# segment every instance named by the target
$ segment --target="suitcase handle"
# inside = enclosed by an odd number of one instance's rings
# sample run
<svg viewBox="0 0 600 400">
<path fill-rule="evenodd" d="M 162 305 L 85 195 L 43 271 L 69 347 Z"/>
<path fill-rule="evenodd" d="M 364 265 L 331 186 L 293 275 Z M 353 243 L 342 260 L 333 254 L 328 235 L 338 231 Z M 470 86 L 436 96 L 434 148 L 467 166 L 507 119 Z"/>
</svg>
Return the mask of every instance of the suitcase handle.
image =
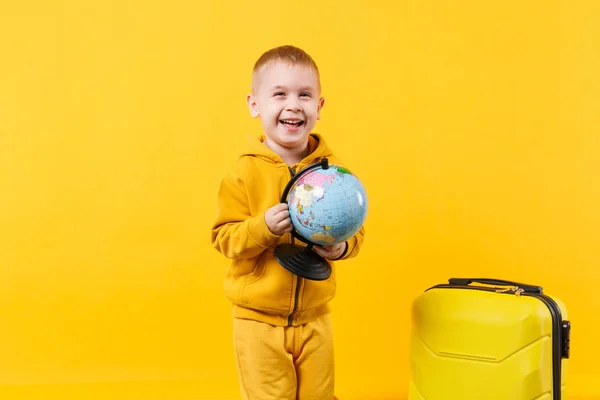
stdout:
<svg viewBox="0 0 600 400">
<path fill-rule="evenodd" d="M 539 286 L 524 284 L 516 282 L 496 279 L 480 278 L 449 278 L 449 284 L 452 285 L 467 286 L 473 283 L 478 283 L 490 285 L 509 286 L 517 286 L 525 292 L 534 293 L 543 293 L 543 288 Z"/>
</svg>

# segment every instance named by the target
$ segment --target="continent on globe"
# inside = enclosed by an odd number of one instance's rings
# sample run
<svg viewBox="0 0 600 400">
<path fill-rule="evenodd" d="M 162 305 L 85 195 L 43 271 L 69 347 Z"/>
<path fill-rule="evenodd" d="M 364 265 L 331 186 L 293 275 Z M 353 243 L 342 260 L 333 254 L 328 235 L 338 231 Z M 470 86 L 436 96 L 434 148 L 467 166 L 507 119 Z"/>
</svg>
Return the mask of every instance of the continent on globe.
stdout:
<svg viewBox="0 0 600 400">
<path fill-rule="evenodd" d="M 307 184 L 313 186 L 322 187 L 328 184 L 331 184 L 335 178 L 335 175 L 331 174 L 326 175 L 324 174 L 308 174 L 300 179 L 297 184 L 298 186 Z"/>
<path fill-rule="evenodd" d="M 322 198 L 324 194 L 324 191 L 322 187 L 315 186 L 307 184 L 297 185 L 290 199 L 290 203 L 296 203 L 298 207 L 298 211 L 302 213 L 303 208 L 311 206 L 313 201 L 313 196 L 317 199 Z"/>
<path fill-rule="evenodd" d="M 335 238 L 327 233 L 319 232 L 313 233 L 315 234 L 310 235 L 311 240 L 315 241 L 316 242 L 325 242 L 329 244 L 333 243 L 335 240 Z"/>
</svg>

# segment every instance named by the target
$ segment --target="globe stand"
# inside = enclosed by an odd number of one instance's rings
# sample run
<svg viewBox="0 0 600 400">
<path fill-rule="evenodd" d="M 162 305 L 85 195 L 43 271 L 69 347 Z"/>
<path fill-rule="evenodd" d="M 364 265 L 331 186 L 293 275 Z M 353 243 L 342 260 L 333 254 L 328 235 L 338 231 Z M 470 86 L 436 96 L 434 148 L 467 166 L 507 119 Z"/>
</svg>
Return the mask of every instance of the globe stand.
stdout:
<svg viewBox="0 0 600 400">
<path fill-rule="evenodd" d="M 322 257 L 312 250 L 312 243 L 305 247 L 287 243 L 278 245 L 275 249 L 274 254 L 276 259 L 284 268 L 297 275 L 306 279 L 320 281 L 328 279 L 332 273 L 332 269 L 329 263 Z"/>
<path fill-rule="evenodd" d="M 285 268 L 298 276 L 311 280 L 321 281 L 329 278 L 332 272 L 331 265 L 322 257 L 312 250 L 314 244 L 298 235 L 295 230 L 292 230 L 292 243 L 283 243 L 276 246 L 274 253 L 276 260 Z M 287 184 L 281 197 L 281 203 L 287 203 L 287 197 L 290 190 L 300 177 L 310 171 L 320 168 L 325 170 L 329 168 L 328 158 L 323 158 L 318 162 L 312 164 L 296 174 Z M 294 238 L 306 243 L 307 247 L 298 246 L 294 244 Z"/>
</svg>

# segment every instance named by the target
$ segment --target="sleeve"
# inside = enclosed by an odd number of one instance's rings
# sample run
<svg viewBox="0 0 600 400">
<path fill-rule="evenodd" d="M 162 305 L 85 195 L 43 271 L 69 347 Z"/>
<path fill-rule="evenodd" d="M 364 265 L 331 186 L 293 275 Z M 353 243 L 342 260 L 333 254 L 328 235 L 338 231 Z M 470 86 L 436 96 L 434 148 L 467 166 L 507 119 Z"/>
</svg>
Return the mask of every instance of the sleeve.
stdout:
<svg viewBox="0 0 600 400">
<path fill-rule="evenodd" d="M 246 189 L 240 180 L 235 180 L 230 177 L 225 177 L 221 182 L 218 189 L 216 218 L 212 228 L 211 238 L 213 247 L 229 259 L 242 259 L 255 257 L 275 242 L 278 237 L 269 230 L 265 222 L 264 211 L 253 217 L 250 213 Z"/>
</svg>

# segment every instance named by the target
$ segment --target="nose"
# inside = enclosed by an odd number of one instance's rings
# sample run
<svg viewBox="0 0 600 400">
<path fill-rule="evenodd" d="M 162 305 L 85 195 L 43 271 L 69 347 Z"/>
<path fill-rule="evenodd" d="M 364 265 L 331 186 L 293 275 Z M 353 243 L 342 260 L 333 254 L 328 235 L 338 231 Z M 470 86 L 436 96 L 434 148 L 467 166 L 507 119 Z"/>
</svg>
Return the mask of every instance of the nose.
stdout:
<svg viewBox="0 0 600 400">
<path fill-rule="evenodd" d="M 297 112 L 301 111 L 301 107 L 298 99 L 294 96 L 289 96 L 286 105 L 286 110 L 289 111 L 293 112 Z"/>
</svg>

